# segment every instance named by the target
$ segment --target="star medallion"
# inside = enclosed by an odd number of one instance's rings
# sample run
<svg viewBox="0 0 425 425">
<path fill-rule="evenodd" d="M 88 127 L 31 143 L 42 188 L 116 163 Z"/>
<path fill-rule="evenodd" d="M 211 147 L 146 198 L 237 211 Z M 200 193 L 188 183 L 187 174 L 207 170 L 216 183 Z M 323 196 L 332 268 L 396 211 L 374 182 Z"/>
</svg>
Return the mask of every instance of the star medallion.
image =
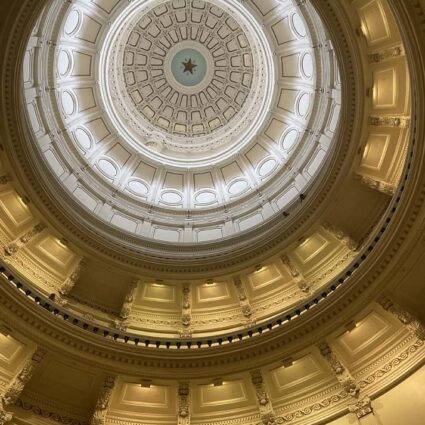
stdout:
<svg viewBox="0 0 425 425">
<path fill-rule="evenodd" d="M 195 69 L 198 65 L 192 62 L 192 61 L 191 57 L 188 61 L 186 58 L 185 62 L 182 62 L 182 64 L 184 67 L 183 73 L 189 72 L 193 75 Z"/>
</svg>

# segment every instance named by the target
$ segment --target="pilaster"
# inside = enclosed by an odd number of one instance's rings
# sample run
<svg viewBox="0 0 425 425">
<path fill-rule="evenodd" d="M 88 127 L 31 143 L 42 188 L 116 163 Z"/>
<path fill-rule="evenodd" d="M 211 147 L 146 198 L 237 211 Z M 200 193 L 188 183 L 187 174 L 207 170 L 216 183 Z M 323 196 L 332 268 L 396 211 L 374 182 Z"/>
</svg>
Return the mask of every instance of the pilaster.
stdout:
<svg viewBox="0 0 425 425">
<path fill-rule="evenodd" d="M 303 293 L 308 294 L 310 291 L 310 287 L 307 282 L 303 275 L 289 257 L 289 256 L 285 254 L 285 255 L 281 256 L 281 260 L 287 269 L 294 281 L 297 285 L 298 287 Z"/>
<path fill-rule="evenodd" d="M 358 244 L 348 235 L 343 231 L 335 226 L 330 224 L 326 222 L 322 224 L 322 226 L 325 231 L 333 236 L 349 249 L 354 252 L 358 252 Z"/>
<path fill-rule="evenodd" d="M 260 412 L 261 419 L 263 424 L 266 425 L 274 424 L 277 418 L 270 400 L 262 374 L 260 370 L 255 370 L 250 372 L 251 377 L 251 381 L 254 387 Z"/>
<path fill-rule="evenodd" d="M 116 384 L 116 377 L 112 376 L 107 376 L 105 379 L 102 390 L 97 401 L 94 413 L 91 420 L 90 425 L 105 425 L 107 413 L 111 397 Z"/>
<path fill-rule="evenodd" d="M 341 361 L 336 354 L 329 345 L 328 343 L 324 342 L 318 346 L 318 347 L 322 355 L 326 360 L 329 365 L 333 371 L 336 377 L 340 383 L 344 391 L 346 391 L 350 396 L 354 398 L 358 398 L 360 390 L 359 385 L 349 372 L 344 366 Z"/>
<path fill-rule="evenodd" d="M 72 290 L 74 288 L 80 277 L 82 272 L 86 269 L 87 265 L 87 262 L 85 258 L 82 258 L 68 277 L 59 289 L 59 293 L 64 296 L 67 296 Z"/>
<path fill-rule="evenodd" d="M 178 418 L 177 425 L 190 425 L 190 401 L 191 403 L 190 394 L 190 388 L 189 383 L 185 382 L 180 382 L 178 390 Z"/>
<path fill-rule="evenodd" d="M 2 397 L 3 403 L 7 406 L 15 404 L 17 400 L 18 400 L 26 385 L 31 379 L 35 371 L 39 366 L 43 360 L 46 354 L 45 350 L 40 349 L 36 349 L 31 358 L 26 361 L 20 371 L 15 377 L 6 389 Z"/>
<path fill-rule="evenodd" d="M 183 286 L 182 303 L 182 325 L 183 329 L 180 332 L 180 336 L 183 338 L 190 338 L 192 333 L 191 328 L 192 321 L 191 304 L 191 288 L 190 284 L 186 284 Z"/>
<path fill-rule="evenodd" d="M 248 298 L 245 290 L 244 285 L 239 276 L 233 278 L 233 282 L 235 287 L 237 291 L 239 303 L 240 305 L 241 311 L 248 324 L 254 323 L 252 310 L 250 302 Z"/>
<path fill-rule="evenodd" d="M 127 293 L 124 299 L 124 300 L 120 313 L 120 317 L 124 320 L 128 319 L 131 313 L 132 308 L 134 303 L 136 293 L 138 286 L 138 280 L 132 280 Z"/>
</svg>

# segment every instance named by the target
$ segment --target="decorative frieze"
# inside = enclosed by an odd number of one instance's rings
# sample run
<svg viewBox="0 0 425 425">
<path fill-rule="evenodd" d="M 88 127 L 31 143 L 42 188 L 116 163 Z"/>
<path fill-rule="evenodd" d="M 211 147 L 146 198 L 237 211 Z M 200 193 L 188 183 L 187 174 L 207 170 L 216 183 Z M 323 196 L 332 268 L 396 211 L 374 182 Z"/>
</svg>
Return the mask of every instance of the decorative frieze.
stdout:
<svg viewBox="0 0 425 425">
<path fill-rule="evenodd" d="M 369 62 L 372 63 L 378 63 L 383 61 L 389 59 L 401 56 L 404 52 L 402 45 L 390 48 L 389 48 L 369 55 Z"/>
<path fill-rule="evenodd" d="M 310 292 L 310 287 L 306 281 L 306 280 L 302 274 L 298 269 L 291 259 L 290 259 L 288 255 L 284 254 L 286 255 L 281 256 L 281 260 L 287 269 L 296 284 L 301 291 L 307 294 Z"/>
<path fill-rule="evenodd" d="M 136 293 L 138 286 L 138 280 L 132 280 L 132 281 L 129 288 L 124 300 L 123 305 L 120 312 L 120 317 L 125 320 L 130 316 L 133 305 L 135 298 Z"/>
<path fill-rule="evenodd" d="M 272 406 L 270 399 L 268 395 L 264 380 L 262 374 L 260 370 L 255 370 L 250 372 L 251 377 L 251 381 L 254 387 L 260 412 L 261 419 L 263 424 L 268 425 L 276 423 L 277 418 Z"/>
<path fill-rule="evenodd" d="M 382 365 L 377 369 L 376 369 L 369 375 L 365 377 L 359 381 L 359 386 L 361 390 L 378 381 L 386 378 L 393 373 L 405 363 L 417 354 L 421 352 L 423 347 L 425 343 L 423 340 L 417 339 L 415 342 L 402 351 L 397 353 L 397 355 L 393 357 L 386 363 Z"/>
<path fill-rule="evenodd" d="M 335 226 L 330 224 L 331 223 L 324 222 L 326 223 L 321 224 L 325 231 L 333 236 L 337 239 L 350 250 L 356 252 L 358 249 L 358 244 L 349 236 Z"/>
<path fill-rule="evenodd" d="M 72 417 L 67 415 L 60 411 L 54 410 L 53 412 L 51 408 L 42 405 L 34 404 L 31 402 L 18 399 L 16 406 L 22 409 L 27 412 L 32 412 L 30 413 L 60 424 L 67 425 L 88 425 L 87 419 Z"/>
<path fill-rule="evenodd" d="M 189 383 L 179 383 L 178 394 L 178 425 L 190 425 L 190 388 Z"/>
<path fill-rule="evenodd" d="M 416 337 L 421 341 L 425 341 L 425 326 L 423 322 L 404 309 L 385 295 L 382 295 L 378 301 L 378 302 L 383 308 L 394 316 Z"/>
<path fill-rule="evenodd" d="M 31 241 L 34 237 L 42 232 L 46 227 L 43 223 L 39 223 L 30 230 L 10 244 L 5 248 L 5 256 L 11 256 L 15 254 L 23 247 Z"/>
<path fill-rule="evenodd" d="M 112 376 L 107 376 L 105 380 L 99 397 L 97 401 L 94 413 L 92 417 L 90 425 L 105 425 L 107 413 L 110 401 L 116 382 L 116 377 Z"/>
<path fill-rule="evenodd" d="M 124 332 L 126 332 L 128 327 L 128 322 L 127 320 L 117 319 L 112 322 L 112 326 L 119 331 Z"/>
<path fill-rule="evenodd" d="M 390 183 L 385 182 L 377 180 L 369 176 L 368 176 L 357 174 L 355 177 L 358 181 L 372 189 L 377 190 L 389 196 L 393 196 L 394 195 L 396 190 L 396 186 Z"/>
<path fill-rule="evenodd" d="M 409 117 L 404 117 L 384 116 L 370 116 L 369 119 L 369 125 L 372 126 L 385 127 L 389 127 L 408 128 L 410 125 L 410 121 L 411 121 Z"/>
<path fill-rule="evenodd" d="M 358 384 L 341 362 L 328 344 L 325 342 L 318 347 L 322 355 L 326 360 L 329 365 L 332 369 L 336 377 L 340 383 L 345 392 L 346 392 L 352 397 L 357 398 L 359 394 L 360 389 Z"/>
<path fill-rule="evenodd" d="M 252 309 L 249 301 L 243 284 L 240 278 L 241 277 L 234 277 L 233 280 L 235 287 L 237 291 L 239 303 L 240 305 L 241 311 L 248 323 L 252 323 Z"/>
<path fill-rule="evenodd" d="M 6 406 L 15 404 L 18 399 L 23 391 L 25 387 L 25 385 L 29 382 L 38 366 L 39 366 L 46 354 L 45 350 L 37 349 L 33 354 L 30 359 L 25 362 L 20 372 L 16 376 L 6 389 L 2 397 L 3 402 Z"/>
<path fill-rule="evenodd" d="M 283 416 L 278 418 L 276 422 L 278 424 L 293 422 L 298 421 L 303 418 L 304 420 L 313 414 L 329 408 L 333 405 L 337 405 L 349 397 L 347 393 L 341 391 L 340 393 L 332 395 L 321 400 L 320 401 L 305 405 L 305 406 Z M 311 423 L 309 422 L 303 422 L 306 423 Z"/>
<path fill-rule="evenodd" d="M 67 296 L 75 286 L 80 277 L 82 272 L 86 269 L 87 265 L 87 261 L 83 257 L 80 261 L 59 289 L 59 293 L 64 296 Z"/>
</svg>

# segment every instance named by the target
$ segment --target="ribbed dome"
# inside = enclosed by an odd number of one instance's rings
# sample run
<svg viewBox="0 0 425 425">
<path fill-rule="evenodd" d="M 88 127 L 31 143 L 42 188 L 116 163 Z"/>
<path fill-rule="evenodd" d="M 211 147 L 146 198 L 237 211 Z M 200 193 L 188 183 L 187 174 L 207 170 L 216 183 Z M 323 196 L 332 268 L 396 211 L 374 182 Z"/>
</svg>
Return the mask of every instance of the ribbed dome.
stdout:
<svg viewBox="0 0 425 425">
<path fill-rule="evenodd" d="M 390 0 L 136 0 L 3 0 L 0 4 L 0 70 L 2 92 L 0 142 L 0 424 L 23 425 L 271 425 L 282 424 L 383 425 L 423 425 L 420 389 L 424 380 L 425 326 L 423 322 L 425 123 L 420 118 L 425 110 L 425 44 L 421 43 L 425 3 Z"/>
<path fill-rule="evenodd" d="M 50 6 L 53 15 L 59 14 L 62 23 L 48 21 L 43 29 L 55 43 L 54 55 L 46 51 L 46 59 L 53 65 L 46 67 L 35 58 L 28 58 L 27 66 L 56 87 L 56 97 L 45 94 L 37 112 L 32 105 L 36 93 L 27 92 L 28 116 L 34 125 L 37 155 L 48 165 L 49 173 L 41 173 L 47 181 L 56 178 L 61 185 L 69 210 L 97 233 L 104 232 L 105 223 L 113 228 L 114 236 L 128 244 L 130 238 L 153 240 L 161 244 L 155 255 L 178 255 L 169 243 L 189 245 L 227 240 L 226 254 L 237 245 L 252 243 L 253 231 L 273 229 L 272 222 L 290 211 L 324 168 L 328 153 L 335 150 L 341 101 L 341 87 L 335 58 L 321 21 L 312 9 L 303 11 L 287 3 L 279 4 L 265 20 L 258 7 L 234 1 L 160 2 L 122 3 L 110 13 L 108 19 L 97 16 L 97 12 L 83 3 L 64 7 L 61 1 Z M 221 252 L 210 245 L 202 249 L 204 258 Z M 36 124 L 39 112 L 46 118 L 42 131 Z M 198 71 L 204 74 L 193 86 L 189 80 L 198 78 Z M 84 212 L 72 208 L 74 202 L 84 207 Z M 191 74 L 183 64 L 190 62 L 194 67 Z M 242 233 L 242 239 L 228 243 Z M 181 77 L 188 81 L 186 85 L 177 79 Z"/>
</svg>

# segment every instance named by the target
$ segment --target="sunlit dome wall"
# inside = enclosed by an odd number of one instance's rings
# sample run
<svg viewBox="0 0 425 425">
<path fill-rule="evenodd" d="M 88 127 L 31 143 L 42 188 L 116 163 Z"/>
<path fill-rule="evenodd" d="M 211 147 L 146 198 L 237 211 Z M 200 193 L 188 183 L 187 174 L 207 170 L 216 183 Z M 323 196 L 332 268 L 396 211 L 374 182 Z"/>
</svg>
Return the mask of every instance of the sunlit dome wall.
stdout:
<svg viewBox="0 0 425 425">
<path fill-rule="evenodd" d="M 0 141 L 0 424 L 25 425 L 256 425 L 295 424 L 422 425 L 425 419 L 423 396 L 425 349 L 423 264 L 425 144 L 424 99 L 425 43 L 420 43 L 425 3 L 390 0 L 244 0 L 25 0 L 0 2 L 0 16 L 6 17 L 0 37 L 2 94 Z"/>
<path fill-rule="evenodd" d="M 43 21 L 43 36 L 55 42 L 55 48 L 43 47 L 35 56 L 28 52 L 25 73 L 26 85 L 41 83 L 56 88 L 42 93 L 26 92 L 27 111 L 36 137 L 34 148 L 48 167 L 46 175 L 53 174 L 71 197 L 66 203 L 79 203 L 97 219 L 137 238 L 176 244 L 203 243 L 232 238 L 255 229 L 291 208 L 320 172 L 329 152 L 334 148 L 341 102 L 341 88 L 336 61 L 329 38 L 312 7 L 298 8 L 288 1 L 272 6 L 231 1 L 219 2 L 121 2 L 111 9 L 96 7 L 88 1 L 68 3 L 57 2 L 46 12 Z M 179 83 L 173 75 L 172 60 L 190 46 L 206 62 L 203 79 L 193 87 Z M 39 36 L 36 31 L 30 49 Z M 57 16 L 61 17 L 62 25 L 58 25 Z"/>
</svg>

